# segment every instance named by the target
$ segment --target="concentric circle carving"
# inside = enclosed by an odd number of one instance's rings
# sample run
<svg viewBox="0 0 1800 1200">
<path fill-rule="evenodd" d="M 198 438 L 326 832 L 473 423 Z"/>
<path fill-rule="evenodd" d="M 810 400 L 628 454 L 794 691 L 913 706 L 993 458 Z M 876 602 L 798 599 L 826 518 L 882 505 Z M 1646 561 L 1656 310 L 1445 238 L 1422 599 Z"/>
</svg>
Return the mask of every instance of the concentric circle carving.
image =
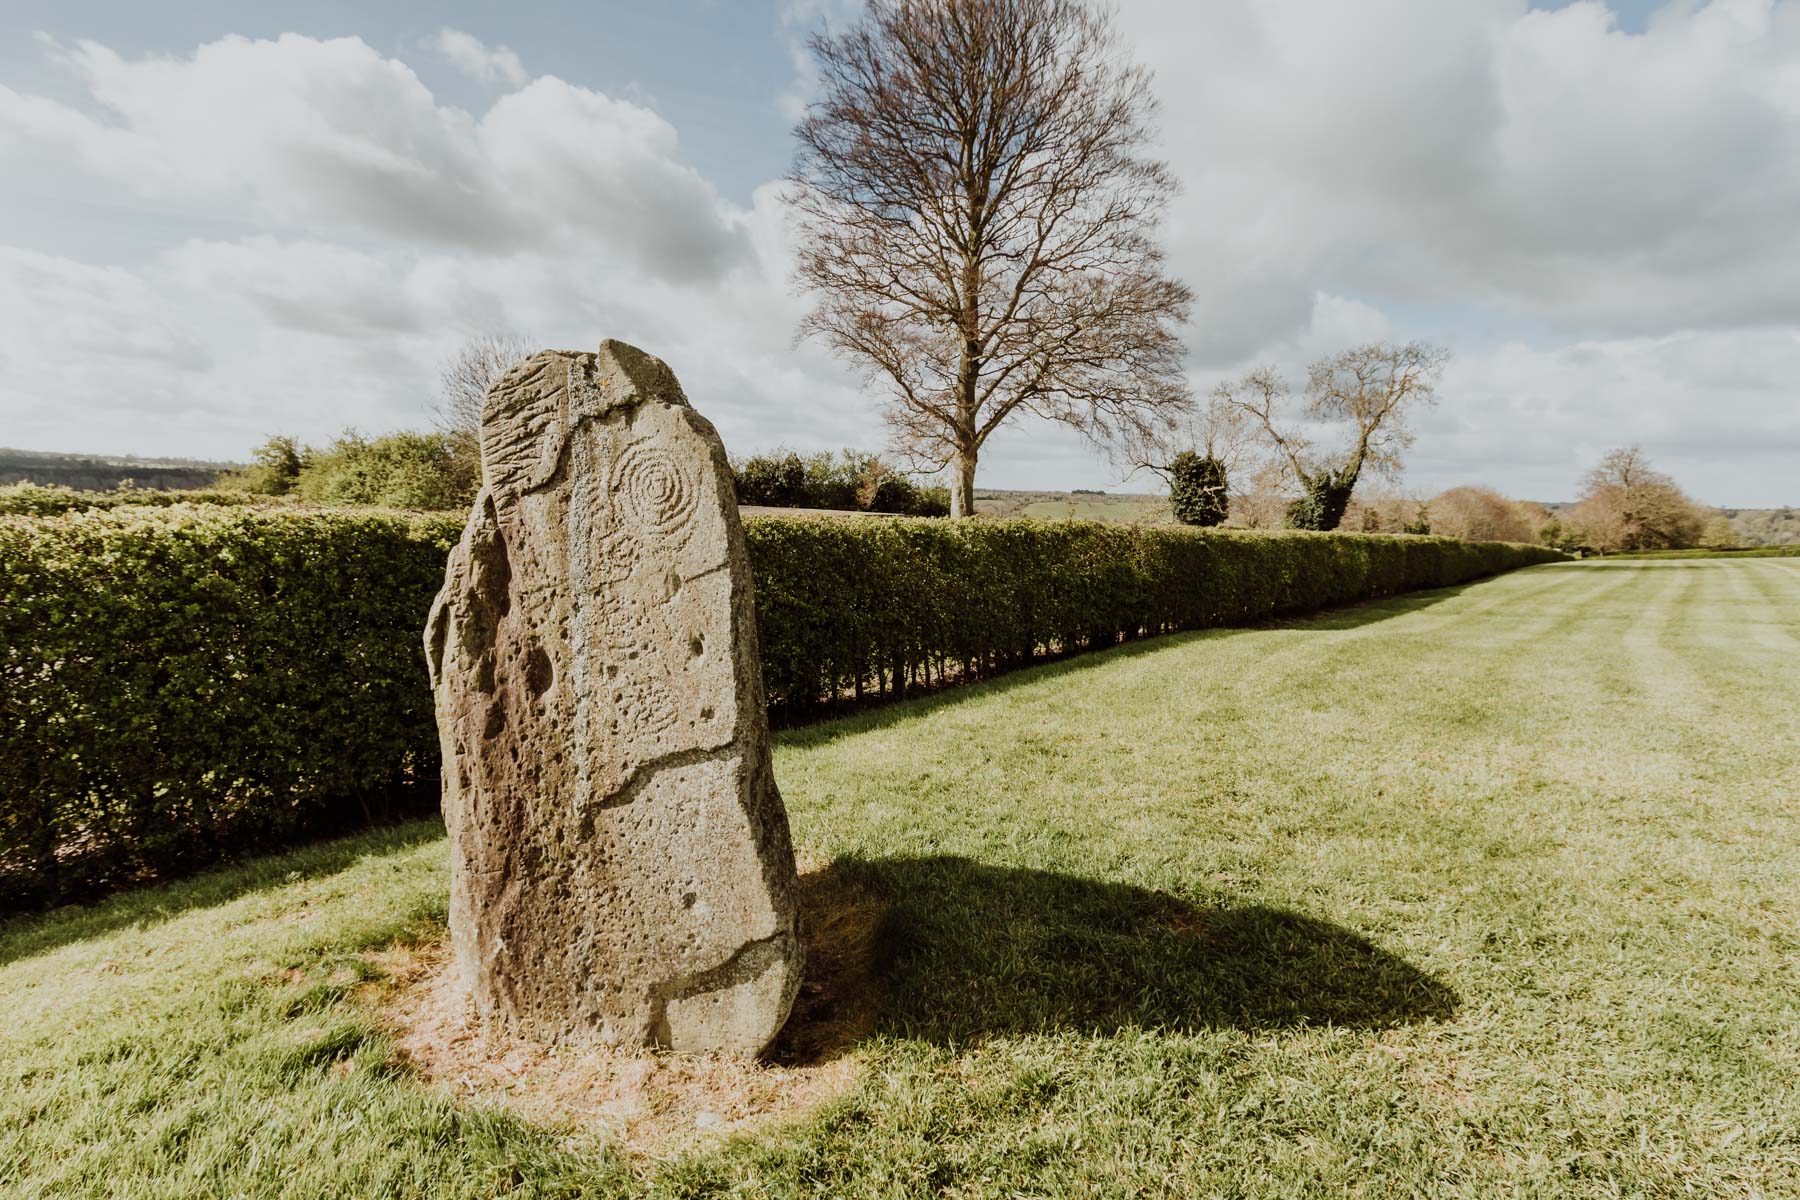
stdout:
<svg viewBox="0 0 1800 1200">
<path fill-rule="evenodd" d="M 650 443 L 640 442 L 626 447 L 612 466 L 609 488 L 625 523 L 643 533 L 667 537 L 680 532 L 690 521 L 698 505 L 698 483 L 692 470 L 666 451 Z"/>
</svg>

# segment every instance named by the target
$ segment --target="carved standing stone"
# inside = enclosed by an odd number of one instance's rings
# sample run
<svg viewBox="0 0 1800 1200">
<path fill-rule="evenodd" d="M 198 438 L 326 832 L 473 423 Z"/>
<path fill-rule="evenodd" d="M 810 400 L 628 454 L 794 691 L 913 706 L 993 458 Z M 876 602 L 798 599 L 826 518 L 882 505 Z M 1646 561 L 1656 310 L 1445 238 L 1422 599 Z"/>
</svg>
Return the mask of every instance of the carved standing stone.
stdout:
<svg viewBox="0 0 1800 1200">
<path fill-rule="evenodd" d="M 443 808 L 452 847 L 450 925 L 459 971 L 481 1015 L 531 1037 L 756 1054 L 773 1038 L 789 1012 L 799 980 L 793 857 L 786 816 L 771 769 L 749 568 L 726 456 L 713 427 L 691 408 L 664 362 L 611 340 L 596 355 L 545 351 L 515 366 L 487 396 L 481 434 L 484 484 L 431 613 L 425 637 L 443 754 Z"/>
</svg>

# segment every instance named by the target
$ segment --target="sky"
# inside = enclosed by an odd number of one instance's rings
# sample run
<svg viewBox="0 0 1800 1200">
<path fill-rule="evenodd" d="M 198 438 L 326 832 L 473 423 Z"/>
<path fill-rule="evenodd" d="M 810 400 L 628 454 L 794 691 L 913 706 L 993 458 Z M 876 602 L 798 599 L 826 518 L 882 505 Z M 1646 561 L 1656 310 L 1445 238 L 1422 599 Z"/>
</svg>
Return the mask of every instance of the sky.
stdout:
<svg viewBox="0 0 1800 1200">
<path fill-rule="evenodd" d="M 441 367 L 470 336 L 509 331 L 566 350 L 618 336 L 666 358 L 732 451 L 882 446 L 879 391 L 818 343 L 794 338 L 806 301 L 790 287 L 791 237 L 780 195 L 795 120 L 813 93 L 804 39 L 855 19 L 852 0 L 721 0 L 257 4 L 244 1 L 12 0 L 0 7 L 0 446 L 237 459 L 274 432 L 322 443 L 350 425 L 368 433 L 429 426 Z M 1196 291 L 1187 368 L 1196 393 L 1265 363 L 1299 380 L 1308 361 L 1370 340 L 1430 340 L 1452 351 L 1437 405 L 1420 416 L 1401 489 L 1422 496 L 1467 483 L 1539 500 L 1569 499 L 1606 449 L 1636 443 L 1701 501 L 1740 508 L 1800 504 L 1800 0 L 1356 0 L 1123 0 L 1117 21 L 1132 55 L 1155 73 L 1160 147 L 1184 185 L 1164 229 L 1171 271 Z M 1067 430 L 1025 419 L 997 432 L 983 453 L 981 487 L 1154 489 Z"/>
</svg>

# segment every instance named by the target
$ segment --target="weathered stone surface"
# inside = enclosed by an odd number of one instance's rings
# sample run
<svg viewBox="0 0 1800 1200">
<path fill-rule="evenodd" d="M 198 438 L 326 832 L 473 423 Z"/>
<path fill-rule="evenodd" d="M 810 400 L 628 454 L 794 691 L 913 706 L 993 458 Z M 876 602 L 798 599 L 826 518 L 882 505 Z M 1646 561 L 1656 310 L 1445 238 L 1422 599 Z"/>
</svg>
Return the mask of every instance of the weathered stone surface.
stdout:
<svg viewBox="0 0 1800 1200">
<path fill-rule="evenodd" d="M 428 621 L 426 639 L 443 754 L 443 806 L 452 848 L 451 932 L 460 972 L 483 1016 L 533 1037 L 757 1053 L 782 1026 L 799 983 L 794 867 L 786 816 L 771 770 L 749 569 L 725 452 L 712 426 L 689 406 L 667 365 L 623 343 L 607 341 L 597 355 L 546 351 L 516 366 L 487 396 L 481 439 L 485 482 Z"/>
</svg>

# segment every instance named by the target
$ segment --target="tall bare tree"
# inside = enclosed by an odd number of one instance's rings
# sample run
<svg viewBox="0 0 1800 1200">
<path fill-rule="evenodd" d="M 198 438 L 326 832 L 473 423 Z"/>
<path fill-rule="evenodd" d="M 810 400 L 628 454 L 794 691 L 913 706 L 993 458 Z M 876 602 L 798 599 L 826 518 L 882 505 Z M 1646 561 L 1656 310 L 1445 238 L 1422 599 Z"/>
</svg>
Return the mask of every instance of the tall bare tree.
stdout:
<svg viewBox="0 0 1800 1200">
<path fill-rule="evenodd" d="M 1288 523 L 1296 528 L 1322 530 L 1337 528 L 1363 470 L 1389 475 L 1399 472 L 1402 452 L 1414 442 L 1407 419 L 1413 409 L 1436 402 L 1435 389 L 1449 354 L 1425 342 L 1398 346 L 1378 343 L 1358 347 L 1315 362 L 1309 369 L 1304 414 L 1313 422 L 1345 428 L 1349 436 L 1343 446 L 1322 450 L 1285 418 L 1291 393 L 1285 381 L 1272 367 L 1257 368 L 1234 384 L 1225 385 L 1224 396 L 1253 422 L 1276 463 L 1299 485 L 1302 495 L 1288 510 Z"/>
<path fill-rule="evenodd" d="M 1147 71 L 1126 63 L 1108 13 L 1081 0 L 870 0 L 861 21 L 847 32 L 811 39 L 823 93 L 796 130 L 800 147 L 791 181 L 801 240 L 795 281 L 817 300 L 803 326 L 886 385 L 895 443 L 918 462 L 952 468 L 951 515 L 971 516 L 977 459 L 989 435 L 1019 410 L 1068 423 L 1100 443 L 1143 430 L 1156 413 L 1186 404 L 1179 330 L 1192 306 L 1190 289 L 1166 277 L 1156 231 L 1177 183 L 1165 164 L 1147 155 L 1155 107 Z"/>
<path fill-rule="evenodd" d="M 473 490 L 480 485 L 480 433 L 485 395 L 513 364 L 540 348 L 529 339 L 517 334 L 491 333 L 473 336 L 445 363 L 440 376 L 440 395 L 434 420 L 447 439 L 458 490 Z"/>
</svg>

